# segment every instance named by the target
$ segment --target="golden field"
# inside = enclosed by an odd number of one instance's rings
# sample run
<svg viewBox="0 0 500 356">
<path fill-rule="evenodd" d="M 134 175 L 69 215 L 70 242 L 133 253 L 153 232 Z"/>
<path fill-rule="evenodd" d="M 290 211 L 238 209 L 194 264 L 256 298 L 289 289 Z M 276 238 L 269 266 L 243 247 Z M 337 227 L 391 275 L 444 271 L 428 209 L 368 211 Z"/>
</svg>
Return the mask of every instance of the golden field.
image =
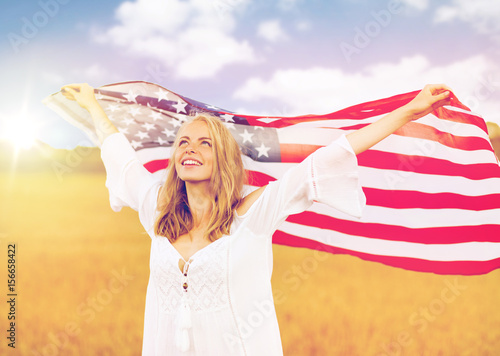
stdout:
<svg viewBox="0 0 500 356">
<path fill-rule="evenodd" d="M 115 214 L 109 206 L 104 174 L 96 149 L 75 151 L 51 151 L 43 147 L 19 154 L 17 163 L 12 159 L 14 152 L 3 147 L 0 163 L 0 254 L 2 302 L 0 306 L 0 324 L 3 330 L 0 355 L 139 355 L 141 349 L 144 305 L 149 263 L 149 237 L 144 233 L 135 213 L 130 208 Z M 500 270 L 481 276 L 447 276 L 405 271 L 347 256 L 323 254 L 314 251 L 275 246 L 273 286 L 285 355 L 500 355 Z M 16 243 L 16 349 L 7 347 L 8 312 L 7 295 L 7 247 L 9 243 Z"/>
</svg>

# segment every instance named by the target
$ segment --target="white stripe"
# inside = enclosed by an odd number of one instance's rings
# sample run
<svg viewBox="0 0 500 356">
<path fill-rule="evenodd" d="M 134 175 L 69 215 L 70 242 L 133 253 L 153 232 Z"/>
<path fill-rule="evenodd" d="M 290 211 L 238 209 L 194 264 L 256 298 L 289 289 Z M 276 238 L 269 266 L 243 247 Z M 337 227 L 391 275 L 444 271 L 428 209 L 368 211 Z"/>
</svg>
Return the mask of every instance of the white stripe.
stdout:
<svg viewBox="0 0 500 356">
<path fill-rule="evenodd" d="M 295 126 L 283 128 L 277 130 L 279 143 L 286 144 L 296 144 L 319 145 L 324 146 L 329 144 L 346 132 L 340 129 L 329 129 L 309 127 L 299 127 Z"/>
<path fill-rule="evenodd" d="M 482 242 L 473 242 L 450 244 L 426 244 L 398 241 L 392 241 L 349 235 L 326 229 L 320 229 L 308 226 L 292 223 L 286 221 L 280 226 L 279 230 L 292 235 L 321 242 L 331 246 L 376 255 L 403 257 L 423 259 L 434 261 L 486 261 L 500 257 L 500 243 Z"/>
<path fill-rule="evenodd" d="M 456 136 L 469 137 L 479 137 L 486 138 L 487 136 L 485 132 L 479 127 L 473 124 L 458 122 L 451 121 L 437 118 L 433 115 L 428 115 L 421 118 L 416 121 L 415 122 L 427 125 L 432 127 L 440 131 L 445 132 L 452 134 Z"/>
<path fill-rule="evenodd" d="M 361 219 L 357 219 L 334 209 L 323 204 L 315 203 L 307 210 L 309 211 L 342 219 L 347 220 L 365 223 L 375 223 L 388 225 L 401 226 L 412 228 L 445 227 L 458 226 L 477 226 L 485 224 L 500 224 L 500 208 L 479 211 L 456 209 L 423 209 L 419 208 L 401 209 L 373 206 L 367 205 L 363 211 Z"/>
<path fill-rule="evenodd" d="M 482 117 L 480 114 L 473 112 L 462 109 L 457 107 L 451 106 L 445 106 L 445 108 L 449 110 L 458 112 L 477 117 L 482 118 Z"/>
</svg>

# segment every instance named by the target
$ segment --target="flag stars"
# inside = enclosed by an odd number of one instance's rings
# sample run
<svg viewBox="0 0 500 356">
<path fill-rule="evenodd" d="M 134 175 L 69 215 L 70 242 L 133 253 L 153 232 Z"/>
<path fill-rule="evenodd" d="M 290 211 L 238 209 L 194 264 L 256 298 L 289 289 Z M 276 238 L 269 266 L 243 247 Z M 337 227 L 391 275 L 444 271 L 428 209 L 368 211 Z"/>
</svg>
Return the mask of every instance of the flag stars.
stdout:
<svg viewBox="0 0 500 356">
<path fill-rule="evenodd" d="M 122 122 L 128 126 L 135 123 L 135 122 L 132 118 L 128 117 L 126 117 L 120 122 Z"/>
<path fill-rule="evenodd" d="M 234 115 L 224 114 L 225 115 L 221 115 L 220 118 L 224 120 L 224 122 L 228 123 L 229 122 L 233 122 L 234 124 L 234 118 L 233 120 Z"/>
<path fill-rule="evenodd" d="M 158 102 L 162 101 L 160 100 L 164 100 L 168 101 L 168 92 L 164 90 L 160 89 L 159 90 L 159 91 L 154 93 L 156 94 L 158 98 Z"/>
<path fill-rule="evenodd" d="M 227 128 L 232 130 L 236 130 L 235 125 L 234 123 L 226 122 L 224 124 Z"/>
<path fill-rule="evenodd" d="M 247 129 L 244 129 L 244 132 L 239 134 L 243 139 L 243 143 L 247 142 L 253 143 L 252 141 L 252 137 L 254 134 L 248 132 Z"/>
<path fill-rule="evenodd" d="M 150 123 L 145 123 L 141 126 L 147 131 L 149 131 L 154 129 L 155 127 L 155 125 Z"/>
<path fill-rule="evenodd" d="M 113 112 L 119 109 L 119 105 L 115 104 L 109 104 L 106 109 L 107 110 Z"/>
<path fill-rule="evenodd" d="M 187 103 L 180 101 L 178 101 L 177 104 L 173 105 L 172 106 L 176 109 L 177 113 L 179 113 L 183 112 L 187 114 L 187 110 L 186 112 L 185 108 L 187 105 Z"/>
<path fill-rule="evenodd" d="M 149 138 L 149 134 L 146 132 L 138 131 L 134 136 L 138 137 L 142 140 L 146 138 Z"/>
<path fill-rule="evenodd" d="M 256 149 L 258 153 L 258 157 L 265 156 L 265 157 L 269 157 L 268 152 L 271 148 L 272 147 L 266 147 L 262 142 L 260 146 L 255 148 Z"/>
<path fill-rule="evenodd" d="M 179 121 L 180 120 L 174 119 L 170 121 L 170 125 L 171 123 L 173 127 L 179 127 L 183 124 Z"/>
<path fill-rule="evenodd" d="M 159 144 L 160 145 L 164 145 L 168 143 L 168 141 L 166 140 L 164 140 L 160 137 L 158 137 L 157 141 Z"/>
<path fill-rule="evenodd" d="M 148 116 L 150 117 L 155 121 L 156 121 L 162 118 L 162 117 L 161 113 L 156 111 L 152 111 L 152 113 Z"/>
<path fill-rule="evenodd" d="M 161 132 L 166 135 L 167 139 L 170 136 L 175 137 L 175 131 L 173 130 L 169 130 L 166 128 Z"/>
<path fill-rule="evenodd" d="M 139 141 L 132 140 L 130 143 L 133 148 L 136 149 L 143 146 L 141 142 Z"/>
<path fill-rule="evenodd" d="M 128 131 L 128 127 L 124 127 L 122 128 L 118 128 L 119 132 L 125 135 L 129 135 L 130 133 Z"/>
<path fill-rule="evenodd" d="M 136 107 L 131 107 L 128 112 L 130 112 L 128 113 L 134 117 L 139 114 L 140 114 L 140 108 Z"/>
<path fill-rule="evenodd" d="M 136 94 L 134 94 L 132 90 L 129 90 L 128 94 L 124 94 L 123 97 L 127 99 L 127 101 L 131 102 L 135 102 L 136 104 L 136 97 L 140 95 Z"/>
</svg>

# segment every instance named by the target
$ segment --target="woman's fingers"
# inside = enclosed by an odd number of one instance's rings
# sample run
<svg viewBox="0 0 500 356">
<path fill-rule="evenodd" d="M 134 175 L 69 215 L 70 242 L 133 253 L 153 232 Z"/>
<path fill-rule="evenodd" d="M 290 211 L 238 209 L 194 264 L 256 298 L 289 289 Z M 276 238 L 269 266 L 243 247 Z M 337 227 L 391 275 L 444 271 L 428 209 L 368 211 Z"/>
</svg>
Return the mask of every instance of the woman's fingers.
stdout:
<svg viewBox="0 0 500 356">
<path fill-rule="evenodd" d="M 443 84 L 435 85 L 434 92 L 432 93 L 434 101 L 433 106 L 441 106 L 446 105 L 450 103 L 451 96 L 451 92 L 452 92 L 451 88 Z"/>
<path fill-rule="evenodd" d="M 86 83 L 79 83 L 77 84 L 72 84 L 66 85 L 61 88 L 61 92 L 67 99 L 76 101 L 81 107 L 87 108 L 91 105 L 95 104 L 96 102 L 94 94 L 94 88 Z"/>
</svg>

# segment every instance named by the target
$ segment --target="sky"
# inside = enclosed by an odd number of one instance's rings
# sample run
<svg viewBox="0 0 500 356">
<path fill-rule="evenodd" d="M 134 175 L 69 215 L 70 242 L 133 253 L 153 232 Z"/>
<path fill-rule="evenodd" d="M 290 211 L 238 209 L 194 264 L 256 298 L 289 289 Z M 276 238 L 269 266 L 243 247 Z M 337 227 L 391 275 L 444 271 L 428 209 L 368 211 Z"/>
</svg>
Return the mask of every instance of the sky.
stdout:
<svg viewBox="0 0 500 356">
<path fill-rule="evenodd" d="M 42 104 L 42 99 L 59 90 L 64 84 L 86 82 L 95 87 L 116 82 L 141 80 L 153 82 L 184 96 L 243 114 L 282 116 L 329 113 L 359 103 L 419 89 L 429 83 L 444 83 L 450 86 L 461 101 L 489 121 L 500 123 L 500 2 L 495 0 L 371 0 L 136 0 L 130 1 L 64 0 L 2 1 L 0 15 L 0 98 L 0 137 L 28 143 L 35 137 L 57 148 L 71 148 L 88 142 L 84 135 Z"/>
</svg>

